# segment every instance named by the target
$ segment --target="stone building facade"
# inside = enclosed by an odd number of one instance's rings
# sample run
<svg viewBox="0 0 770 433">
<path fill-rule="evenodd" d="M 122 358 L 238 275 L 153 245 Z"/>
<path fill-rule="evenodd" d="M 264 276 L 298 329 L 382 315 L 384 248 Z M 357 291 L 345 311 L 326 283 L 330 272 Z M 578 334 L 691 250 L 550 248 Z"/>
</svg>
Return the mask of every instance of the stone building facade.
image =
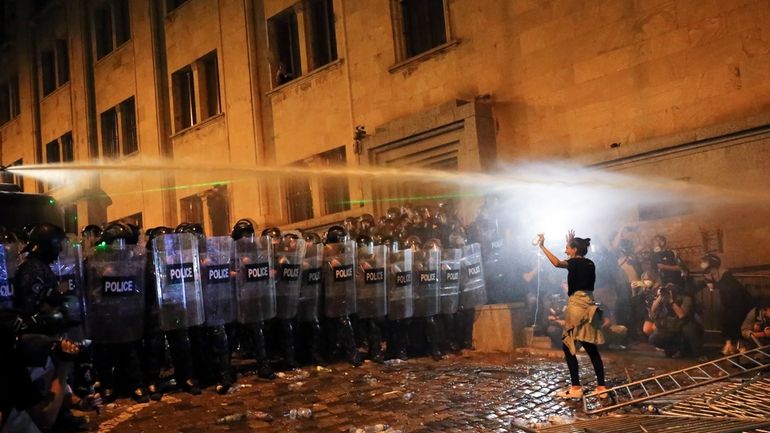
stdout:
<svg viewBox="0 0 770 433">
<path fill-rule="evenodd" d="M 257 178 L 226 173 L 226 165 L 325 167 L 409 166 L 484 172 L 520 158 L 565 159 L 627 173 L 652 175 L 729 188 L 766 189 L 770 151 L 770 4 L 764 0 L 370 0 L 3 0 L 0 85 L 0 156 L 3 165 L 98 160 L 126 164 L 162 158 L 220 167 L 214 171 L 147 171 L 126 177 L 103 172 L 58 186 L 23 179 L 25 191 L 45 191 L 59 199 L 79 226 L 123 219 L 137 221 L 146 227 L 202 219 L 210 233 L 223 234 L 239 217 L 252 217 L 257 223 L 306 228 L 320 227 L 366 211 L 378 214 L 393 203 L 380 200 L 385 197 L 453 195 L 454 190 L 392 187 L 358 179 Z M 770 232 L 765 213 L 748 211 L 707 223 L 720 235 L 720 248 L 748 266 L 768 263 L 768 259 L 741 252 L 742 244 Z M 672 231 L 675 242 L 692 243 L 709 230 L 678 217 L 662 219 L 684 231 Z M 466 201 L 462 213 L 470 219 L 479 201 Z"/>
</svg>

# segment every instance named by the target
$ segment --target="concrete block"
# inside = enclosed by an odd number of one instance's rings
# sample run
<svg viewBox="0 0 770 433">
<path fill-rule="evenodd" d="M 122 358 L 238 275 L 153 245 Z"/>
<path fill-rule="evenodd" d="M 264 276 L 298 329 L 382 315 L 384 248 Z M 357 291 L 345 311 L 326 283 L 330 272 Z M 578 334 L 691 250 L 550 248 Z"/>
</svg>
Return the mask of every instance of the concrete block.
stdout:
<svg viewBox="0 0 770 433">
<path fill-rule="evenodd" d="M 522 347 L 522 331 L 524 327 L 525 309 L 524 303 L 512 303 L 508 304 L 494 304 L 477 307 L 473 330 L 473 339 L 476 350 L 482 353 L 512 353 L 516 347 Z"/>
</svg>

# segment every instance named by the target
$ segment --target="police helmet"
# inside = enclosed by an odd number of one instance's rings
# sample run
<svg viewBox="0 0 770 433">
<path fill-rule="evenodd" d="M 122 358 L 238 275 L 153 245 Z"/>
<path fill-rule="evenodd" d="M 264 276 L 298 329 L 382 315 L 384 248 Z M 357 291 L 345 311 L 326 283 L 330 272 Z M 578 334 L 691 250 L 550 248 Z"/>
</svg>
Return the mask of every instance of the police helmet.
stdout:
<svg viewBox="0 0 770 433">
<path fill-rule="evenodd" d="M 255 227 L 253 223 L 248 219 L 240 219 L 234 225 L 231 233 L 231 237 L 235 240 L 241 239 L 241 238 L 254 235 L 255 231 Z"/>
<path fill-rule="evenodd" d="M 66 238 L 66 234 L 60 227 L 47 223 L 43 223 L 32 227 L 28 234 L 28 242 L 21 253 L 27 252 L 38 257 L 46 263 L 52 263 L 58 256 L 62 248 L 61 244 Z"/>
<path fill-rule="evenodd" d="M 325 240 L 325 244 L 343 243 L 347 241 L 348 235 L 347 229 L 346 231 L 344 227 L 338 225 L 330 226 L 326 233 Z"/>
</svg>

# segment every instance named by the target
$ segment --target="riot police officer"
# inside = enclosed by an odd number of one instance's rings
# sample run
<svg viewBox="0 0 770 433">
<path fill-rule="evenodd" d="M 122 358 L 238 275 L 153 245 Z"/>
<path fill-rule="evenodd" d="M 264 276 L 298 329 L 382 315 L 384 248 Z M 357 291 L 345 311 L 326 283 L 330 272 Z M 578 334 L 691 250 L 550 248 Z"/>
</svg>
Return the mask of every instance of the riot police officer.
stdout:
<svg viewBox="0 0 770 433">
<path fill-rule="evenodd" d="M 257 365 L 257 373 L 260 378 L 274 379 L 275 375 L 268 359 L 264 328 L 266 322 L 276 316 L 275 281 L 272 270 L 272 242 L 270 237 L 256 237 L 254 227 L 250 221 L 242 219 L 237 222 L 232 231 L 231 236 L 235 242 L 236 258 L 236 290 L 238 305 L 237 321 L 241 325 L 242 336 L 251 341 Z"/>
<path fill-rule="evenodd" d="M 144 253 L 133 244 L 137 236 L 124 224 L 116 223 L 106 227 L 98 241 L 98 246 L 86 263 L 86 279 L 89 329 L 93 343 L 94 366 L 97 376 L 96 386 L 107 403 L 117 397 L 116 391 L 117 379 L 121 379 L 126 388 L 133 391 L 132 398 L 139 402 L 149 401 L 142 379 L 139 355 L 139 343 L 142 335 L 144 316 Z"/>
<path fill-rule="evenodd" d="M 301 238 L 299 232 L 288 232 L 274 242 L 274 259 L 276 275 L 276 289 L 277 315 L 281 336 L 281 343 L 285 363 L 291 368 L 298 368 L 299 364 L 296 359 L 295 348 L 295 337 L 293 321 L 297 315 L 301 283 L 302 262 L 305 258 L 305 240 Z"/>
<path fill-rule="evenodd" d="M 357 316 L 366 340 L 370 359 L 375 362 L 384 363 L 384 358 L 381 347 L 382 343 L 382 333 L 381 329 L 383 320 L 387 313 L 386 285 L 387 247 L 381 244 L 376 245 L 372 238 L 367 235 L 359 235 L 356 240 L 357 246 L 357 258 L 355 279 L 356 285 L 356 298 Z"/>
<path fill-rule="evenodd" d="M 350 240 L 347 232 L 343 227 L 336 225 L 328 229 L 325 237 L 323 253 L 324 305 L 325 314 L 334 337 L 334 352 L 342 350 L 347 361 L 356 366 L 360 366 L 362 361 L 356 347 L 353 328 L 349 316 L 356 312 L 356 297 L 354 273 L 355 255 L 356 248 L 355 241 Z"/>
</svg>

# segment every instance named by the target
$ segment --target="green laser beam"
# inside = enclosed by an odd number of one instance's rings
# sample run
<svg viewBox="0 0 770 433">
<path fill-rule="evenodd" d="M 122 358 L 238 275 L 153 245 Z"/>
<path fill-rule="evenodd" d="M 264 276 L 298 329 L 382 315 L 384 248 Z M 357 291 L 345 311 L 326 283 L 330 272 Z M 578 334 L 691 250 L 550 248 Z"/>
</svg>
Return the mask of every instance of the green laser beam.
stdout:
<svg viewBox="0 0 770 433">
<path fill-rule="evenodd" d="M 109 194 L 95 194 L 88 196 L 84 196 L 85 199 L 111 197 L 135 194 L 169 191 L 211 186 L 218 186 L 230 184 L 241 181 L 239 179 L 235 181 L 218 181 L 199 183 L 184 185 L 179 185 L 171 187 L 165 187 L 139 190 L 124 192 Z"/>
<path fill-rule="evenodd" d="M 446 194 L 434 195 L 411 196 L 403 197 L 382 198 L 376 199 L 366 199 L 343 201 L 339 203 L 362 204 L 380 202 L 394 202 L 418 200 L 426 200 L 447 199 L 452 198 L 475 197 L 484 196 L 485 194 L 478 192 L 476 193 L 471 192 L 467 193 Z"/>
</svg>

